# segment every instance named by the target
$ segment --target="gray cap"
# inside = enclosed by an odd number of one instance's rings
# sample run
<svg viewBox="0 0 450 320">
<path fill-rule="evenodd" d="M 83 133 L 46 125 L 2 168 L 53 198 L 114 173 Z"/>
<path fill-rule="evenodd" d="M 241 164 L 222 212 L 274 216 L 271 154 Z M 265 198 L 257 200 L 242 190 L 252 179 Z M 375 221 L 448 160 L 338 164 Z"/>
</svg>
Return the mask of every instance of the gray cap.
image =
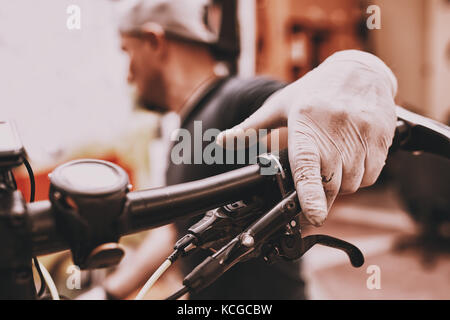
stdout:
<svg viewBox="0 0 450 320">
<path fill-rule="evenodd" d="M 206 43 L 215 43 L 218 39 L 218 34 L 214 32 L 212 26 L 207 25 L 208 6 L 210 5 L 210 0 L 121 0 L 119 3 L 119 32 L 130 32 L 137 31 L 145 24 L 151 22 L 159 24 L 165 31 L 183 38 Z"/>
</svg>

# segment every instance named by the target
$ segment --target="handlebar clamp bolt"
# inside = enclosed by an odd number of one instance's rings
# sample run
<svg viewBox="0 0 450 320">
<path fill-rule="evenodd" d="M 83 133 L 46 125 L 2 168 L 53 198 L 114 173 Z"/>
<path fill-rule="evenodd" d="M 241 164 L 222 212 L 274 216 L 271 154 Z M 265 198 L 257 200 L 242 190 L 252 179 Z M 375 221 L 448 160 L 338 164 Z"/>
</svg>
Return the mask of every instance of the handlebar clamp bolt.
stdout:
<svg viewBox="0 0 450 320">
<path fill-rule="evenodd" d="M 283 204 L 282 208 L 284 212 L 290 212 L 296 209 L 296 205 L 294 201 L 289 201 L 284 204 Z"/>
<path fill-rule="evenodd" d="M 247 234 L 244 234 L 242 237 L 241 242 L 244 246 L 248 247 L 252 247 L 254 244 L 254 239 L 251 235 Z"/>
</svg>

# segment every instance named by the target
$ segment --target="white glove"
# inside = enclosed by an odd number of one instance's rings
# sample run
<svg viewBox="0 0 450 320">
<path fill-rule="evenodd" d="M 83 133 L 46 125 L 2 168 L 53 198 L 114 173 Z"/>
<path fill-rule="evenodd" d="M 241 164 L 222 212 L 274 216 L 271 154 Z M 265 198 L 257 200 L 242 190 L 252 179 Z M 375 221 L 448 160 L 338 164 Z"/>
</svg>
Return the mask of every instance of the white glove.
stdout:
<svg viewBox="0 0 450 320">
<path fill-rule="evenodd" d="M 268 129 L 288 127 L 288 144 L 290 165 L 303 214 L 310 224 L 321 227 L 327 216 L 328 212 L 338 193 L 352 193 L 362 187 L 371 185 L 376 181 L 384 165 L 395 132 L 396 118 L 394 98 L 397 90 L 397 81 L 390 69 L 378 58 L 371 54 L 354 50 L 336 52 L 320 65 L 300 79 L 272 95 L 256 112 L 243 122 L 231 129 L 221 133 L 217 139 L 218 143 L 223 145 L 230 135 L 239 137 L 251 129 Z"/>
</svg>

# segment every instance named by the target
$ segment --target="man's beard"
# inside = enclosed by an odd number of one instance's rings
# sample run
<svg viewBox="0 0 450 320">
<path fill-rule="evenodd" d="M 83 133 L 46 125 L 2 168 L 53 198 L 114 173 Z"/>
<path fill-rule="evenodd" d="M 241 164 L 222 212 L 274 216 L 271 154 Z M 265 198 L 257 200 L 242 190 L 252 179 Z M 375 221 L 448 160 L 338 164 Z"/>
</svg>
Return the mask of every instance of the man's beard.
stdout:
<svg viewBox="0 0 450 320">
<path fill-rule="evenodd" d="M 148 102 L 145 98 L 141 97 L 136 97 L 135 102 L 135 107 L 137 110 L 142 109 L 155 112 L 162 114 L 166 113 L 168 111 L 167 108 L 162 107 L 157 105 L 153 103 Z"/>
<path fill-rule="evenodd" d="M 162 114 L 166 113 L 168 111 L 167 107 L 165 107 L 159 104 L 154 102 L 147 98 L 142 95 L 140 95 L 136 87 L 134 87 L 133 90 L 134 105 L 134 109 L 139 110 L 144 110 L 156 112 Z"/>
</svg>

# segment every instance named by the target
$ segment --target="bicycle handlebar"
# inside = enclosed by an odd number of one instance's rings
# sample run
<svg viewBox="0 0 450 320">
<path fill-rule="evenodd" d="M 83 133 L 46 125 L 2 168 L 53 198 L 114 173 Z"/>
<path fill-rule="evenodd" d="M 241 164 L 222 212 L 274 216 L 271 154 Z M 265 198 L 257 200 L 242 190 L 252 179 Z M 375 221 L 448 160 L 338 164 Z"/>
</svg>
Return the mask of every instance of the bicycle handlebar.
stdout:
<svg viewBox="0 0 450 320">
<path fill-rule="evenodd" d="M 269 176 L 260 175 L 260 167 L 258 163 L 208 178 L 166 187 L 129 192 L 126 196 L 124 207 L 118 221 L 119 236 L 122 236 L 157 227 L 171 223 L 179 219 L 191 217 L 240 199 L 244 196 L 253 193 L 273 179 Z M 31 226 L 30 230 L 33 244 L 33 254 L 37 256 L 57 252 L 62 250 L 69 249 L 69 245 L 57 229 L 54 216 L 56 210 L 50 201 L 41 201 L 27 204 L 27 209 Z"/>
<path fill-rule="evenodd" d="M 240 199 L 247 194 L 253 193 L 271 178 L 267 176 L 260 175 L 260 166 L 256 164 L 245 167 L 204 179 L 161 188 L 130 192 L 127 196 L 124 213 L 121 219 L 122 228 L 121 232 L 123 235 L 167 224 L 172 222 L 180 218 L 188 218 L 207 211 Z"/>
</svg>

